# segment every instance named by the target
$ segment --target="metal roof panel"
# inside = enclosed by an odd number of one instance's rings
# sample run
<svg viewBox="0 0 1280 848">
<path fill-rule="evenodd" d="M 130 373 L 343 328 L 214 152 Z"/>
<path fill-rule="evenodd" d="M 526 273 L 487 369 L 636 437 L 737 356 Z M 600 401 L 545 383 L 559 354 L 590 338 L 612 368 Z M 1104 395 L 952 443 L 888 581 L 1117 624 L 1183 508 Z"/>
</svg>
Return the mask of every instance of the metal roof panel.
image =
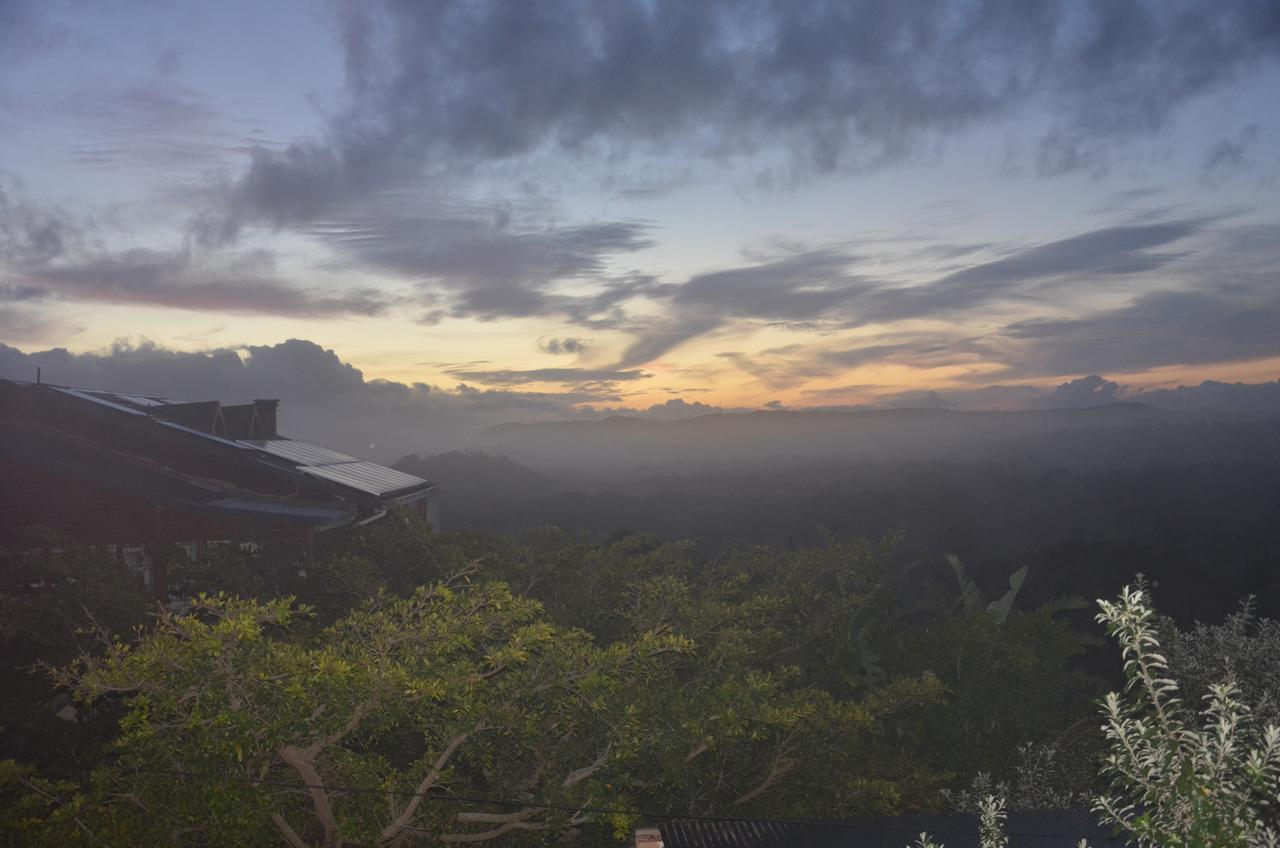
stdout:
<svg viewBox="0 0 1280 848">
<path fill-rule="evenodd" d="M 240 450 L 245 450 L 247 446 L 235 440 L 227 439 L 177 422 L 151 417 L 152 421 L 159 425 L 184 432 L 229 447 Z"/>
<path fill-rule="evenodd" d="M 142 411 L 95 395 L 86 391 L 49 385 L 48 388 L 54 391 L 135 416 L 146 415 Z"/>
<path fill-rule="evenodd" d="M 357 462 L 357 458 L 320 445 L 300 440 L 282 438 L 272 439 L 239 440 L 244 444 L 302 466 L 321 466 L 342 463 Z"/>
<path fill-rule="evenodd" d="M 334 482 L 371 495 L 382 496 L 409 489 L 430 486 L 429 482 L 418 477 L 367 461 L 355 461 L 300 468 L 303 472 L 316 477 Z"/>
</svg>

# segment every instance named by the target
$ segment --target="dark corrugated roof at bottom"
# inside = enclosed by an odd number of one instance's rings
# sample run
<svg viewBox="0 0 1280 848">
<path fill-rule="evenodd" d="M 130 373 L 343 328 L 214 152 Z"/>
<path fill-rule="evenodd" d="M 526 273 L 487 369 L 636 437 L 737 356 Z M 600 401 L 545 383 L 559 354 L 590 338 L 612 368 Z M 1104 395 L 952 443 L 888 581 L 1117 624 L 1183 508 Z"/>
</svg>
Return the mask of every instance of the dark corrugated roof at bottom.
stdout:
<svg viewBox="0 0 1280 848">
<path fill-rule="evenodd" d="M 964 814 L 910 816 L 842 822 L 806 822 L 723 820 L 675 821 L 638 830 L 636 844 L 645 848 L 904 848 L 915 843 L 922 831 L 947 848 L 979 848 L 978 816 Z M 1025 811 L 1009 813 L 1005 828 L 1010 848 L 1073 848 L 1084 838 L 1095 848 L 1120 848 L 1128 843 L 1098 825 L 1094 816 L 1086 811 Z M 653 839 L 653 830 L 658 831 L 658 842 Z"/>
</svg>

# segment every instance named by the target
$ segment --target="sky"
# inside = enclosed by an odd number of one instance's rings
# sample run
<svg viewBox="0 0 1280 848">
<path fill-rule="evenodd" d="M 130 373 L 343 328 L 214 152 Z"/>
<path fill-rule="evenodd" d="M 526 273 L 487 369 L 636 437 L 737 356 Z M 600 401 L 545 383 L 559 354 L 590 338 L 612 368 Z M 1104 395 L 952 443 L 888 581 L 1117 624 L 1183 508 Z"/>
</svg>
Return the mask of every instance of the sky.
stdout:
<svg viewBox="0 0 1280 848">
<path fill-rule="evenodd" d="M 1068 390 L 1115 400 L 1231 383 L 1264 384 L 1280 376 L 1280 8 L 1273 0 L 1123 2 L 1116 0 L 733 1 L 386 2 L 80 2 L 0 0 L 0 364 L 16 377 L 40 363 L 58 383 L 97 379 L 129 391 L 340 394 L 344 379 L 472 424 L 626 411 L 665 416 L 714 409 L 846 407 L 940 402 L 970 408 L 1024 408 Z"/>
</svg>

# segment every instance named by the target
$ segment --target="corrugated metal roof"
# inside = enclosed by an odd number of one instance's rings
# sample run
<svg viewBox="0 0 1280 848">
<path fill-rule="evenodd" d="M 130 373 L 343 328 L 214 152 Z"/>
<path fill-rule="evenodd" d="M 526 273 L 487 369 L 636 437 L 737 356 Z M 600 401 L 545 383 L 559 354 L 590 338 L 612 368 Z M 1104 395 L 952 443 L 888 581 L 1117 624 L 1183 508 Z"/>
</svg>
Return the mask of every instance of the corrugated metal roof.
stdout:
<svg viewBox="0 0 1280 848">
<path fill-rule="evenodd" d="M 316 466 L 305 466 L 300 469 L 307 474 L 341 484 L 365 493 L 382 496 L 405 490 L 429 485 L 427 480 L 367 461 L 356 461 Z"/>
<path fill-rule="evenodd" d="M 301 440 L 281 438 L 273 439 L 240 440 L 242 443 L 303 466 L 316 466 L 359 461 L 357 457 L 351 456 L 320 445 Z"/>
<path fill-rule="evenodd" d="M 159 425 L 178 430 L 222 445 L 240 450 L 246 450 L 247 446 L 235 440 L 223 438 L 177 422 L 160 419 L 152 417 L 152 421 Z"/>
<path fill-rule="evenodd" d="M 87 391 L 50 385 L 48 388 L 57 392 L 132 415 L 145 415 L 143 411 L 98 396 Z"/>
<path fill-rule="evenodd" d="M 370 462 L 306 441 L 281 438 L 275 439 L 240 440 L 240 444 L 252 447 L 295 464 L 304 473 L 317 478 L 337 483 L 370 495 L 383 496 L 398 492 L 420 488 L 429 485 L 427 480 Z"/>
<path fill-rule="evenodd" d="M 100 396 L 108 396 L 121 401 L 143 407 L 166 406 L 183 403 L 180 401 L 176 401 L 165 398 L 120 393 L 108 392 L 94 392 Z"/>
</svg>

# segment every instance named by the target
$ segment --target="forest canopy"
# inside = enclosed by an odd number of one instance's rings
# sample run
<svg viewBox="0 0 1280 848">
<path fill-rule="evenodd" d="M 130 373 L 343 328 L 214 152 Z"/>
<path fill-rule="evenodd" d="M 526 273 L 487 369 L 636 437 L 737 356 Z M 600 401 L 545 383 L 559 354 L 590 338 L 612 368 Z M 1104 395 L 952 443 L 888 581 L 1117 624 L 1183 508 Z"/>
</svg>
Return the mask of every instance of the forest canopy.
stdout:
<svg viewBox="0 0 1280 848">
<path fill-rule="evenodd" d="M 1081 598 L 1029 604 L 1023 592 L 1038 576 L 1026 567 L 1006 575 L 1002 586 L 981 586 L 956 556 L 904 560 L 893 536 L 874 542 L 836 537 L 790 552 L 733 544 L 708 557 L 695 545 L 630 534 L 606 544 L 546 527 L 519 539 L 468 532 L 437 533 L 409 514 L 388 520 L 333 537 L 305 567 L 252 546 L 211 548 L 197 561 L 171 552 L 171 586 L 189 601 L 163 609 L 149 603 L 135 573 L 87 548 L 23 560 L 25 586 L 41 579 L 43 590 L 5 594 L 12 646 L 27 660 L 8 673 L 1 791 L 9 803 L 7 829 L 34 844 L 61 844 L 412 845 L 576 837 L 583 845 L 628 838 L 632 827 L 653 815 L 827 820 L 973 807 L 981 787 L 999 787 L 1012 805 L 1030 808 L 1078 807 L 1098 787 L 1093 768 L 1103 749 L 1094 700 L 1123 678 Z M 1217 629 L 1179 630 L 1169 619 L 1158 622 L 1174 643 L 1171 659 L 1200 687 L 1224 657 L 1246 645 L 1237 677 L 1247 692 L 1280 658 L 1274 627 L 1246 609 Z"/>
</svg>

